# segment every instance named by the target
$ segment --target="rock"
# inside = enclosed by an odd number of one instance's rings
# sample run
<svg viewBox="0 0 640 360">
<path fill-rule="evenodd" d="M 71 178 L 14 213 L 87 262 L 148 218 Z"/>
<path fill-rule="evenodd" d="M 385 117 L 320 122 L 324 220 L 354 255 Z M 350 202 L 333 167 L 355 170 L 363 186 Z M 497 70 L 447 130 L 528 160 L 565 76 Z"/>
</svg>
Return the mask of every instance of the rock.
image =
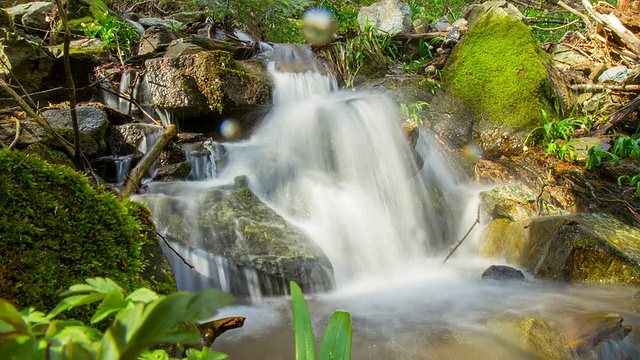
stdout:
<svg viewBox="0 0 640 360">
<path fill-rule="evenodd" d="M 173 111 L 178 110 L 192 117 L 196 117 L 212 111 L 220 113 L 227 107 L 238 107 L 256 105 L 265 105 L 270 103 L 271 89 L 271 83 L 263 68 L 258 67 L 249 62 L 240 62 L 233 60 L 230 53 L 222 51 L 209 51 L 191 55 L 187 55 L 176 58 L 167 58 L 146 60 L 147 73 L 153 105 L 165 109 Z"/>
<path fill-rule="evenodd" d="M 382 0 L 367 7 L 363 7 L 358 14 L 358 22 L 362 31 L 368 26 L 372 26 L 377 35 L 383 34 L 391 36 L 404 33 L 410 33 L 412 29 L 411 12 L 409 5 L 398 0 Z"/>
<path fill-rule="evenodd" d="M 417 19 L 412 23 L 416 33 L 424 33 L 428 32 L 429 28 L 428 22 L 424 19 L 422 18 L 418 18 L 420 19 Z"/>
<path fill-rule="evenodd" d="M 49 30 L 51 18 L 51 14 L 55 8 L 54 2 L 43 2 L 36 1 L 23 4 L 21 4 L 5 9 L 13 18 L 14 24 L 21 24 L 25 26 L 27 32 L 35 30 Z"/>
<path fill-rule="evenodd" d="M 17 149 L 22 149 L 30 145 L 40 142 L 45 137 L 45 133 L 41 126 L 34 121 L 29 119 L 19 119 L 21 128 L 21 133 L 17 143 L 15 145 Z M 15 137 L 16 127 L 16 119 L 13 117 L 4 116 L 0 118 L 0 141 L 7 146 L 12 143 Z"/>
<path fill-rule="evenodd" d="M 553 118 L 556 105 L 562 107 L 555 89 L 551 84 L 549 71 L 553 71 L 550 58 L 541 48 L 528 27 L 499 7 L 493 7 L 480 18 L 463 39 L 454 49 L 442 72 L 444 96 L 433 103 L 434 112 L 441 115 L 432 120 L 433 129 L 453 147 L 462 147 L 476 139 L 479 146 L 490 157 L 520 153 L 528 133 L 541 123 L 543 109 Z"/>
<path fill-rule="evenodd" d="M 143 156 L 142 154 L 135 154 L 137 155 L 117 156 L 103 156 L 91 160 L 91 164 L 92 168 L 98 176 L 106 182 L 114 184 L 122 184 L 126 178 L 123 174 L 128 174 L 130 170 L 134 168 Z M 122 173 L 119 175 L 118 172 Z"/>
<path fill-rule="evenodd" d="M 70 42 L 70 65 L 76 87 L 80 87 L 90 85 L 94 80 L 94 68 L 110 61 L 110 52 L 107 46 L 101 40 L 93 38 L 86 38 L 84 39 L 74 40 Z M 56 66 L 63 67 L 63 44 L 60 45 L 48 47 L 53 54 L 57 59 Z M 67 82 L 62 70 L 56 78 L 63 82 Z"/>
<path fill-rule="evenodd" d="M 192 166 L 193 165 L 189 162 L 184 161 L 179 163 L 166 165 L 159 169 L 153 179 L 155 181 L 166 181 L 164 182 L 179 180 L 183 180 L 187 178 L 191 172 Z"/>
<path fill-rule="evenodd" d="M 524 353 L 522 358 L 526 358 L 552 360 L 569 360 L 574 358 L 565 338 L 561 332 L 553 327 L 545 320 L 533 317 L 527 317 L 523 318 L 505 318 L 491 319 L 487 325 L 490 330 L 495 333 L 508 344 L 514 347 L 522 349 Z"/>
<path fill-rule="evenodd" d="M 503 265 L 492 265 L 483 272 L 482 277 L 484 279 L 490 279 L 502 281 L 505 280 L 524 280 L 525 278 L 523 273 L 519 270 L 509 266 Z"/>
<path fill-rule="evenodd" d="M 185 26 L 181 22 L 174 20 L 170 19 L 148 18 L 140 18 L 138 21 L 143 27 L 147 28 L 155 26 L 159 26 L 164 27 L 168 29 L 178 29 L 182 30 Z"/>
<path fill-rule="evenodd" d="M 157 50 L 161 45 L 167 46 L 173 41 L 177 39 L 176 34 L 171 30 L 164 26 L 152 26 L 147 28 L 141 38 L 140 37 L 138 54 L 141 55 L 153 52 Z"/>
<path fill-rule="evenodd" d="M 582 63 L 591 63 L 589 58 L 577 52 L 565 45 L 558 43 L 555 47 L 551 55 L 554 61 L 560 63 L 569 67 Z"/>
<path fill-rule="evenodd" d="M 164 130 L 161 126 L 139 123 L 131 123 L 123 125 L 110 126 L 105 137 L 107 147 L 113 155 L 120 155 L 145 154 L 152 144 L 151 143 L 157 139 Z"/>
<path fill-rule="evenodd" d="M 462 14 L 462 18 L 467 19 L 469 28 L 470 30 L 480 18 L 494 9 L 499 9 L 513 18 L 518 20 L 522 20 L 526 17 L 513 5 L 505 0 L 495 0 L 493 1 L 487 1 L 481 4 L 476 4 L 468 6 Z"/>
<path fill-rule="evenodd" d="M 599 284 L 632 285 L 640 285 L 640 229 L 622 223 L 608 214 L 580 214 L 544 217 L 514 222 L 504 219 L 499 219 L 490 223 L 486 230 L 481 253 L 486 256 L 504 257 L 511 263 L 524 268 L 537 277 L 566 281 L 580 281 Z"/>
<path fill-rule="evenodd" d="M 612 82 L 621 83 L 625 81 L 631 72 L 632 71 L 625 66 L 621 65 L 607 70 L 602 73 L 598 78 L 598 82 Z"/>
<path fill-rule="evenodd" d="M 109 124 L 106 113 L 98 107 L 81 105 L 76 107 L 76 111 L 79 131 L 84 134 L 87 134 L 97 142 L 102 142 Z M 44 111 L 42 115 L 49 123 L 53 128 L 63 128 L 72 129 L 72 121 L 69 107 L 61 109 L 49 110 Z"/>
<path fill-rule="evenodd" d="M 204 22 L 207 17 L 207 13 L 200 11 L 195 11 L 191 12 L 181 12 L 170 15 L 170 18 L 181 23 L 187 23 Z"/>
<path fill-rule="evenodd" d="M 528 187 L 522 184 L 514 184 L 498 186 L 490 190 L 482 191 L 480 194 L 482 208 L 494 218 L 506 218 L 512 221 L 522 220 L 536 216 L 538 212 L 536 205 L 536 201 L 537 195 Z M 560 215 L 560 210 L 549 204 L 549 198 L 541 197 L 543 209 L 541 213 L 547 215 L 553 214 Z"/>
<path fill-rule="evenodd" d="M 617 165 L 615 162 L 608 162 L 603 165 L 602 168 L 603 173 L 607 175 L 610 179 L 617 180 L 621 176 L 629 176 L 630 178 L 640 173 L 640 160 L 635 159 L 631 158 L 622 158 Z"/>
<path fill-rule="evenodd" d="M 431 27 L 432 31 L 437 32 L 441 32 L 445 31 L 451 27 L 452 26 L 447 16 L 445 15 L 436 21 Z"/>
<path fill-rule="evenodd" d="M 144 196 L 139 200 L 148 205 L 154 215 L 158 229 L 170 240 L 190 248 L 199 248 L 209 253 L 226 258 L 239 269 L 255 269 L 262 284 L 280 284 L 276 289 L 264 289 L 275 292 L 267 295 L 284 294 L 286 290 L 283 285 L 293 280 L 299 283 L 305 292 L 327 290 L 331 288 L 333 283 L 332 265 L 320 249 L 303 233 L 267 206 L 248 189 L 231 185 L 232 186 L 204 189 L 194 198 L 160 195 L 152 195 Z"/>
<path fill-rule="evenodd" d="M 15 25 L 13 19 L 13 18 L 5 9 L 1 8 L 0 9 L 0 29 L 3 29 L 9 32 L 14 32 L 15 30 Z"/>
<path fill-rule="evenodd" d="M 9 76 L 9 70 L 16 76 L 18 80 L 28 93 L 34 92 L 40 89 L 44 79 L 48 77 L 54 64 L 54 56 L 44 47 L 36 43 L 14 33 L 9 33 L 4 37 L 0 37 L 0 58 L 9 66 L 8 70 L 3 64 L 0 64 L 0 77 L 11 84 L 13 82 L 13 78 Z M 5 97 L 9 96 L 2 91 L 0 92 Z"/>
<path fill-rule="evenodd" d="M 204 50 L 203 48 L 194 44 L 187 42 L 182 41 L 180 38 L 179 40 L 172 42 L 168 47 L 164 57 L 171 58 L 175 58 L 179 57 L 183 55 L 189 55 L 196 54 Z"/>
<path fill-rule="evenodd" d="M 576 151 L 576 162 L 584 163 L 586 160 L 588 155 L 589 149 L 593 147 L 597 147 L 604 151 L 609 151 L 611 148 L 607 138 L 589 137 L 582 137 L 575 140 L 578 140 L 574 142 L 574 147 Z"/>
<path fill-rule="evenodd" d="M 614 313 L 606 313 L 602 314 L 591 314 L 588 316 L 582 316 L 576 329 L 578 329 L 579 333 L 575 340 L 570 342 L 571 350 L 580 358 L 598 354 L 597 359 L 606 359 L 608 354 L 602 350 L 604 344 L 608 342 L 616 344 L 623 340 L 632 330 L 632 326 L 622 326 L 624 319 L 621 315 Z"/>
</svg>

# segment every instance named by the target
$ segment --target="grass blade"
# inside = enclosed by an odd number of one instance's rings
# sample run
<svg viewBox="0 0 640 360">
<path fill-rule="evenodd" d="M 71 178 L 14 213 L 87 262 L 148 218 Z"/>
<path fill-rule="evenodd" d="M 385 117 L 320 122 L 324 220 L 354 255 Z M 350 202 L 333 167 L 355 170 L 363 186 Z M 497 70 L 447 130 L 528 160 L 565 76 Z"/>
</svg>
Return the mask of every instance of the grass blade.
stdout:
<svg viewBox="0 0 640 360">
<path fill-rule="evenodd" d="M 292 307 L 295 339 L 296 357 L 297 360 L 315 360 L 315 350 L 314 337 L 307 303 L 301 289 L 297 283 L 291 281 L 290 286 Z"/>
</svg>

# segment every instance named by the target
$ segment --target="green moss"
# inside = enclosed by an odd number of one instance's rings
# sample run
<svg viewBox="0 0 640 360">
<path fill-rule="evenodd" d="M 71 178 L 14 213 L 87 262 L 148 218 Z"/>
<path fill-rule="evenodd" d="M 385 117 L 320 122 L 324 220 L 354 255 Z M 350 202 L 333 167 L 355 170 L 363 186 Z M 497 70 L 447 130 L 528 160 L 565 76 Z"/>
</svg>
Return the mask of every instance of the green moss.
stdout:
<svg viewBox="0 0 640 360">
<path fill-rule="evenodd" d="M 151 242 L 147 237 L 148 230 L 154 226 L 148 219 L 149 212 L 143 205 L 128 201 L 118 201 L 114 193 L 90 187 L 87 177 L 64 166 L 51 165 L 32 155 L 0 149 L 0 187 L 3 193 L 0 199 L 0 251 L 3 255 L 0 259 L 0 294 L 21 307 L 31 306 L 44 310 L 52 308 L 59 300 L 58 294 L 73 284 L 82 282 L 85 278 L 98 276 L 111 278 L 129 290 L 146 285 L 140 277 L 147 261 L 142 254 L 142 246 Z"/>
<path fill-rule="evenodd" d="M 443 73 L 443 80 L 452 94 L 464 102 L 475 117 L 487 119 L 490 126 L 506 126 L 511 129 L 528 131 L 539 124 L 542 118 L 540 110 L 553 111 L 553 94 L 545 66 L 550 60 L 548 56 L 540 47 L 529 28 L 520 21 L 497 11 L 493 11 L 479 19 L 460 44 L 455 48 Z"/>
</svg>

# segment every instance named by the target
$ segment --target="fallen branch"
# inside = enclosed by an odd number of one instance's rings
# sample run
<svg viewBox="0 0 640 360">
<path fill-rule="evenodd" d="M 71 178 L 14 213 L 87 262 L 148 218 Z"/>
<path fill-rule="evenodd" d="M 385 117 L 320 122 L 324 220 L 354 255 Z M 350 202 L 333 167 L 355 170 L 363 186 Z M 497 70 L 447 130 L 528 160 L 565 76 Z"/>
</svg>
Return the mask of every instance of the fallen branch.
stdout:
<svg viewBox="0 0 640 360">
<path fill-rule="evenodd" d="M 573 85 L 568 85 L 571 89 L 575 90 L 584 91 L 600 91 L 604 90 L 621 91 L 626 91 L 631 92 L 640 91 L 640 85 L 635 84 L 625 85 L 617 85 L 595 84 L 571 84 Z"/>
<path fill-rule="evenodd" d="M 582 0 L 582 4 L 587 11 L 597 22 L 617 35 L 625 46 L 634 53 L 640 55 L 640 40 L 630 31 L 625 27 L 615 15 L 605 14 L 600 14 L 594 10 L 589 0 Z"/>
<path fill-rule="evenodd" d="M 625 119 L 630 115 L 640 106 L 640 95 L 634 99 L 618 110 L 613 114 L 609 121 L 608 121 L 594 133 L 594 136 L 599 136 L 603 135 L 612 127 L 619 123 Z"/>
<path fill-rule="evenodd" d="M 449 32 L 444 31 L 442 32 L 434 32 L 414 34 L 399 34 L 392 37 L 392 40 L 398 41 L 402 41 L 425 40 L 430 40 L 439 37 L 447 37 Z"/>
<path fill-rule="evenodd" d="M 0 109 L 0 114 L 11 114 L 21 109 L 20 107 L 9 107 L 11 108 Z"/>
<path fill-rule="evenodd" d="M 164 148 L 172 138 L 176 135 L 177 131 L 175 125 L 169 125 L 166 129 L 165 133 L 156 141 L 152 147 L 131 172 L 118 196 L 120 200 L 135 192 L 138 185 L 151 166 L 156 160 Z"/>
<path fill-rule="evenodd" d="M 578 11 L 562 1 L 563 0 L 558 0 L 558 5 L 562 7 L 568 11 L 581 19 L 586 25 L 589 30 L 593 30 L 593 25 L 587 16 Z"/>
<path fill-rule="evenodd" d="M 8 148 L 11 150 L 14 148 L 18 141 L 21 133 L 21 126 L 20 122 L 17 118 L 15 119 L 16 123 L 16 133 L 14 139 Z"/>
<path fill-rule="evenodd" d="M 443 260 L 442 264 L 443 266 L 446 262 L 453 254 L 457 249 L 464 241 L 468 236 L 474 228 L 480 221 L 480 207 L 479 205 L 477 212 L 477 216 L 473 224 L 472 225 L 465 234 L 460 241 L 458 241 L 454 247 L 452 249 L 444 260 Z"/>
<path fill-rule="evenodd" d="M 575 20 L 573 21 L 560 26 L 549 28 L 542 27 L 533 25 L 530 25 L 531 28 L 533 28 L 546 31 L 553 31 L 561 29 L 572 25 L 578 22 L 579 22 L 579 20 Z"/>
<path fill-rule="evenodd" d="M 183 262 L 185 265 L 192 269 L 196 268 L 195 267 L 186 261 L 186 259 L 182 256 L 173 248 L 165 237 L 158 232 L 156 230 L 156 234 L 162 239 L 169 249 L 173 251 Z"/>
<path fill-rule="evenodd" d="M 73 146 L 50 126 L 45 119 L 44 119 L 35 112 L 4 80 L 0 78 L 0 87 L 12 97 L 20 106 L 26 113 L 29 116 L 35 120 L 39 125 L 43 127 L 46 132 L 54 139 L 55 139 L 68 155 L 73 158 L 75 155 L 75 150 Z"/>
</svg>

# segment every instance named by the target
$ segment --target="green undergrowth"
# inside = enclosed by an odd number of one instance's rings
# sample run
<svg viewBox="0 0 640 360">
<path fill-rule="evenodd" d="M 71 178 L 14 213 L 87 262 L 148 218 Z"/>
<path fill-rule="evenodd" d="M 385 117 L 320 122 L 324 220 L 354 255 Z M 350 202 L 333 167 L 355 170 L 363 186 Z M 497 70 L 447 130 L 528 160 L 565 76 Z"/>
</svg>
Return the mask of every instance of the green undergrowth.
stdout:
<svg viewBox="0 0 640 360">
<path fill-rule="evenodd" d="M 142 250 L 143 245 L 152 243 L 156 239 L 146 237 L 154 225 L 148 220 L 149 213 L 147 208 L 140 204 L 126 200 L 118 201 L 113 193 L 90 187 L 87 177 L 64 166 L 48 164 L 34 155 L 4 149 L 0 149 L 0 228 L 0 251 L 3 255 L 0 259 L 0 294 L 20 307 L 31 306 L 43 309 L 50 308 L 58 302 L 59 291 L 92 276 L 107 276 L 117 281 L 129 290 L 145 284 L 141 278 L 146 262 Z"/>
</svg>

